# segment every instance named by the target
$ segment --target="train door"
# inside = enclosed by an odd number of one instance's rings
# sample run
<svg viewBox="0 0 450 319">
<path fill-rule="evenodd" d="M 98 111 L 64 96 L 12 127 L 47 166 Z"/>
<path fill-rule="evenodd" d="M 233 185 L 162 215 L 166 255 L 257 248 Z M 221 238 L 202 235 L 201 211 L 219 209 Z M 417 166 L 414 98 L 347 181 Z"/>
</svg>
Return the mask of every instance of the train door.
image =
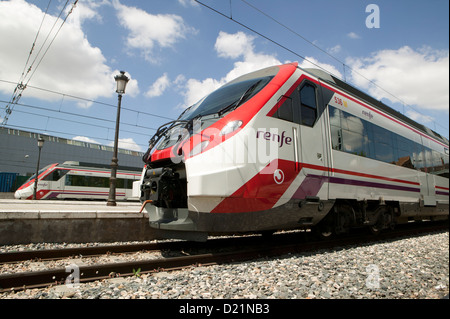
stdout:
<svg viewBox="0 0 450 319">
<path fill-rule="evenodd" d="M 425 159 L 426 167 L 425 171 L 427 172 L 426 176 L 426 180 L 427 190 L 423 195 L 424 195 L 424 205 L 427 206 L 435 206 L 436 204 L 436 195 L 435 190 L 436 184 L 435 179 L 435 175 L 431 173 L 433 169 L 433 156 L 431 148 L 425 147 L 424 153 L 425 155 Z"/>
<path fill-rule="evenodd" d="M 50 195 L 48 195 L 52 198 L 60 198 L 63 193 L 64 189 L 64 177 L 67 172 L 68 171 L 61 169 L 57 168 L 53 170 L 53 172 L 48 175 L 43 179 L 46 183 L 48 191 L 49 189 Z"/>
<path fill-rule="evenodd" d="M 300 122 L 299 131 L 301 167 L 301 172 L 306 176 L 299 190 L 305 197 L 314 200 L 323 200 L 328 199 L 328 173 L 329 169 L 326 132 L 326 116 L 324 116 L 326 111 L 323 101 L 321 86 L 309 81 L 303 81 L 299 88 L 300 104 Z"/>
<path fill-rule="evenodd" d="M 67 174 L 68 170 L 62 169 L 58 169 L 58 171 L 54 184 L 55 189 L 57 193 L 61 194 L 61 195 L 57 197 L 60 197 L 64 195 L 65 179 L 65 175 Z"/>
</svg>

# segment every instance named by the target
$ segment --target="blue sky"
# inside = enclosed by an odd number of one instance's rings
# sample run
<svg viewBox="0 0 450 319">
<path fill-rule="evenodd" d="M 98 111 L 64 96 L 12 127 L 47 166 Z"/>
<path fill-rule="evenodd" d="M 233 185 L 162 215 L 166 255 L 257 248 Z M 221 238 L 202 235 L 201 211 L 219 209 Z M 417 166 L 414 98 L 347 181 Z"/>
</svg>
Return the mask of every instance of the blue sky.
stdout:
<svg viewBox="0 0 450 319">
<path fill-rule="evenodd" d="M 306 67 L 311 67 L 311 62 L 337 75 L 403 113 L 447 137 L 449 132 L 449 2 L 445 0 L 416 1 L 406 0 L 393 1 L 381 0 L 302 1 L 296 0 L 201 0 L 207 5 L 222 13 L 225 17 L 191 0 L 157 0 L 143 1 L 121 0 L 80 0 L 69 15 L 73 1 L 54 0 L 0 1 L 0 121 L 8 127 L 108 145 L 113 144 L 117 100 L 114 77 L 123 69 L 131 79 L 122 103 L 120 146 L 138 151 L 145 151 L 150 137 L 161 124 L 178 117 L 182 110 L 219 86 L 242 74 L 271 65 L 295 61 Z M 365 20 L 375 17 L 376 12 L 366 9 L 369 4 L 375 4 L 379 10 L 379 28 L 368 28 Z M 17 104 L 9 103 L 17 83 L 22 80 L 27 86 Z M 262 34 L 266 39 L 239 25 L 236 21 Z M 29 57 L 30 50 L 36 37 L 35 47 Z M 11 115 L 5 114 L 7 108 L 12 109 Z M 272 42 L 277 42 L 291 51 L 287 50 Z M 31 64 L 31 70 L 21 75 Z"/>
</svg>

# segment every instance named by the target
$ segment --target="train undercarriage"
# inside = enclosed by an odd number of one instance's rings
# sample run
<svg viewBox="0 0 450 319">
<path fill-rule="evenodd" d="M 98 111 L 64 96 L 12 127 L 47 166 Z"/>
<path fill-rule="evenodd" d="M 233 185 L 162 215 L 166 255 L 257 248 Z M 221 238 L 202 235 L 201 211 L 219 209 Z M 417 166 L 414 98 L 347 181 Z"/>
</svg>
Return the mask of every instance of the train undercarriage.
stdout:
<svg viewBox="0 0 450 319">
<path fill-rule="evenodd" d="M 321 237 L 328 237 L 349 232 L 353 228 L 368 227 L 373 234 L 379 234 L 382 230 L 394 229 L 396 224 L 406 223 L 412 221 L 435 220 L 441 220 L 448 219 L 448 205 L 424 206 L 422 202 L 414 203 L 401 203 L 394 201 L 385 201 L 381 199 L 377 201 L 360 201 L 344 199 L 338 199 L 329 214 L 313 228 Z"/>
<path fill-rule="evenodd" d="M 372 200 L 364 200 L 340 199 L 323 201 L 318 199 L 307 198 L 302 200 L 292 200 L 281 206 L 265 211 L 241 213 L 223 213 L 217 214 L 196 212 L 188 209 L 187 181 L 184 163 L 175 164 L 172 162 L 160 168 L 151 168 L 147 169 L 141 188 L 141 202 L 151 201 L 151 205 L 147 206 L 151 226 L 168 232 L 168 237 L 198 240 L 206 240 L 208 235 L 215 234 L 258 232 L 263 233 L 284 229 L 313 229 L 321 238 L 326 238 L 336 235 L 344 234 L 355 228 L 368 227 L 372 233 L 377 234 L 385 230 L 394 228 L 396 224 L 403 223 L 414 220 L 435 220 L 448 218 L 448 205 L 426 206 L 422 202 L 414 203 L 400 203 L 396 201 Z"/>
</svg>

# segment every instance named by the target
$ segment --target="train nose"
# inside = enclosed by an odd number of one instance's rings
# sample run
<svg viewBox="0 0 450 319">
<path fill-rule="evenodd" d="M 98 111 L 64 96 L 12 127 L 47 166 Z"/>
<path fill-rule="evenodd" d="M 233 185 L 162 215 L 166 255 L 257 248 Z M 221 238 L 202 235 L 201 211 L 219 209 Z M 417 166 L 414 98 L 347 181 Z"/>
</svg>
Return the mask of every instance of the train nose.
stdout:
<svg viewBox="0 0 450 319">
<path fill-rule="evenodd" d="M 15 198 L 18 199 L 25 199 L 29 197 L 31 194 L 32 196 L 32 192 L 26 190 L 20 189 L 22 190 L 17 190 L 14 195 Z"/>
</svg>

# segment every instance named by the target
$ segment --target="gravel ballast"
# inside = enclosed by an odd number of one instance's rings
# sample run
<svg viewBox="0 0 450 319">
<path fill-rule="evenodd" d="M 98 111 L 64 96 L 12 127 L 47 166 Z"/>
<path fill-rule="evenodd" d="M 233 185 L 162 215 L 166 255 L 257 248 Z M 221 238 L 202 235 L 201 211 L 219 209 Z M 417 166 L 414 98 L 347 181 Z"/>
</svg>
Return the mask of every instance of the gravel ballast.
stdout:
<svg viewBox="0 0 450 319">
<path fill-rule="evenodd" d="M 62 298 L 85 299 L 174 299 L 184 298 L 231 299 L 419 299 L 440 299 L 449 294 L 449 239 L 448 232 L 425 235 L 409 238 L 357 246 L 351 246 L 330 250 L 324 250 L 308 253 L 283 255 L 277 258 L 265 258 L 252 261 L 231 264 L 193 267 L 183 270 L 150 274 L 137 274 L 132 277 L 121 277 L 88 283 L 82 283 L 73 287 L 64 285 L 41 289 L 30 289 L 16 292 L 0 293 L 0 299 L 53 299 Z M 0 247 L 0 251 L 8 251 L 7 247 Z M 134 254 L 128 258 L 137 258 Z"/>
</svg>

